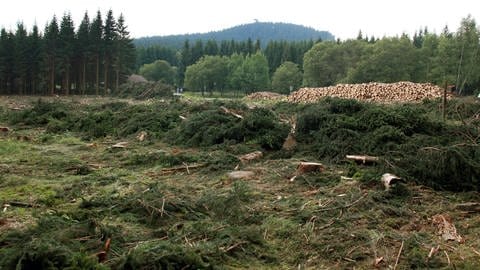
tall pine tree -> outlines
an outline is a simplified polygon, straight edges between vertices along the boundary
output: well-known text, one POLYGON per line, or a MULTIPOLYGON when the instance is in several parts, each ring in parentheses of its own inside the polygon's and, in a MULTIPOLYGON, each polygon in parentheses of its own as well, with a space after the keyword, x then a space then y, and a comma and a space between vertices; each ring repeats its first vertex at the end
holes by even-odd
POLYGON ((114 46, 114 41, 116 38, 115 25, 116 25, 112 10, 109 10, 106 17, 103 34, 103 38, 104 72, 104 95, 106 95, 110 85, 110 79, 109 74, 112 62, 114 46))
POLYGON ((61 24, 59 35, 59 52, 60 68, 62 75, 62 87, 65 94, 68 95, 70 94, 71 85, 70 76, 71 69, 75 46, 74 48, 75 40, 75 32, 73 22, 70 14, 65 14, 62 19, 61 24))
POLYGON ((89 38, 90 38, 90 47, 89 51, 90 51, 93 58, 94 63, 95 67, 95 94, 99 96, 100 80, 100 67, 101 57, 103 49, 102 43, 103 37, 103 22, 100 11, 97 11, 97 14, 91 25, 89 38))
POLYGON ((58 55, 59 31, 59 29, 56 17, 54 16, 51 22, 47 26, 45 30, 45 40, 47 64, 47 69, 49 81, 49 91, 50 95, 54 95, 55 93, 56 81, 55 83, 56 67, 56 62, 58 55))
POLYGON ((129 35, 123 14, 120 15, 117 21, 116 27, 114 64, 115 74, 115 90, 118 90, 120 82, 122 81, 125 74, 129 73, 132 67, 135 62, 135 48, 129 35))
POLYGON ((87 12, 86 11, 77 32, 76 37, 76 52, 77 56, 79 65, 78 69, 80 84, 80 94, 85 94, 87 86, 87 67, 89 54, 90 34, 90 20, 87 12))

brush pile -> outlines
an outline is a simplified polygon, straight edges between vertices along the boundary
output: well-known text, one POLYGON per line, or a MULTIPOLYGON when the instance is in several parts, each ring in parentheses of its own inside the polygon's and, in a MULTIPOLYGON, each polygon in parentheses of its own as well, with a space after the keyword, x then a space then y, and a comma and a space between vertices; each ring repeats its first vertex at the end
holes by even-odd
POLYGON ((318 88, 303 88, 292 93, 288 98, 288 102, 305 103, 315 102, 324 97, 335 97, 360 100, 372 102, 386 103, 391 102, 418 102, 427 99, 433 99, 442 97, 443 89, 435 85, 428 83, 399 82, 395 83, 383 83, 371 82, 373 83, 353 84, 341 84, 333 86, 318 88))

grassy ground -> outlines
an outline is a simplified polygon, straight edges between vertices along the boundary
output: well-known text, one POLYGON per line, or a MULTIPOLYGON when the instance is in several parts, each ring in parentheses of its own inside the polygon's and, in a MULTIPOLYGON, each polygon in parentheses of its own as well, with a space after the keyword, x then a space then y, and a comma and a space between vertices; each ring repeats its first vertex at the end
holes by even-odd
MULTIPOLYGON (((132 135, 122 137, 112 136, 85 139, 82 134, 68 131, 47 132, 45 127, 19 124, 12 125, 4 115, 0 120, 0 126, 8 126, 13 130, 0 136, 0 199, 3 207, 0 213, 0 269, 63 269, 69 267, 73 269, 291 269, 369 269, 376 267, 383 269, 431 268, 436 269, 478 269, 480 265, 480 215, 459 210, 456 204, 479 201, 478 192, 461 192, 437 191, 410 181, 387 192, 379 180, 383 168, 324 160, 306 152, 286 155, 276 151, 267 151, 263 158, 242 165, 234 157, 260 148, 251 144, 224 144, 218 147, 189 147, 174 145, 163 139, 150 138, 141 142, 132 135), (463 241, 447 241, 442 239, 432 217, 440 214, 451 219, 463 241), (291 182, 298 163, 305 160, 326 163, 326 171, 301 175, 291 182), (226 175, 237 167, 255 172, 253 179, 233 180, 226 175), (100 254, 109 238, 111 242, 106 259, 99 263, 100 254), (120 141, 127 142, 126 148, 111 147, 120 141)), ((1 97, 3 115, 15 108, 28 108, 31 104, 24 99, 1 97)), ((66 100, 81 107, 85 103, 104 103, 103 99, 75 99, 66 100)))

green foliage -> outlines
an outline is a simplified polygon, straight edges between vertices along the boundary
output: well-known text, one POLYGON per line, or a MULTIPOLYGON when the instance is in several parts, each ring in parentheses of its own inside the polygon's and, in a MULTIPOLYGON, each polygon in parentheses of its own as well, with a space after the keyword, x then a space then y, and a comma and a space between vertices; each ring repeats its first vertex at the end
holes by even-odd
POLYGON ((99 94, 100 81, 103 83, 105 94, 109 88, 117 88, 120 83, 124 81, 135 61, 133 44, 128 35, 123 15, 116 21, 111 10, 107 14, 104 25, 99 11, 92 23, 86 13, 77 32, 70 13, 65 13, 59 22, 55 16, 48 21, 42 35, 37 25, 34 25, 30 31, 26 29, 24 23, 18 23, 15 31, 7 31, 2 27, 0 36, 0 94, 41 95, 68 94, 99 94), (103 71, 102 78, 100 78, 100 67, 103 71))
POLYGON ((245 61, 242 66, 242 75, 243 83, 241 89, 248 93, 264 90, 269 88, 270 84, 269 73, 268 62, 263 53, 257 52, 257 53, 246 57, 245 61))
POLYGON ((83 134, 85 138, 96 138, 108 136, 127 136, 141 131, 145 131, 152 136, 159 136, 165 132, 175 127, 180 120, 179 115, 183 105, 174 103, 170 105, 165 103, 157 105, 144 106, 140 105, 130 106, 125 103, 113 103, 101 105, 90 105, 81 110, 65 103, 55 102, 44 102, 40 100, 31 108, 20 112, 15 112, 9 115, 10 124, 23 124, 35 126, 46 126, 48 132, 53 133, 59 133, 67 131, 79 132, 83 134), (74 114, 72 110, 78 110, 74 114))
POLYGON ((19 124, 21 123, 26 125, 39 126, 43 125, 48 124, 50 120, 64 120, 70 115, 67 105, 59 102, 46 102, 41 99, 37 99, 39 100, 34 104, 33 108, 10 114, 9 118, 9 122, 13 124, 19 124))
POLYGON ((281 124, 275 115, 269 110, 257 108, 252 110, 247 111, 243 119, 236 118, 234 115, 227 114, 220 109, 213 108, 194 115, 193 115, 183 122, 178 128, 172 131, 172 138, 177 143, 192 146, 210 146, 225 143, 233 144, 243 142, 251 142, 256 143, 266 149, 279 149, 288 134, 289 129, 285 124, 281 124))
POLYGON ((197 250, 181 245, 176 245, 160 241, 156 241, 154 242, 148 242, 142 244, 128 254, 116 267, 119 269, 196 269, 214 269, 202 256, 197 254, 197 250))
POLYGON ((227 77, 229 73, 228 65, 229 59, 225 57, 217 56, 207 56, 209 55, 203 57, 198 61, 194 64, 187 67, 185 75, 185 87, 188 89, 198 91, 211 91, 219 89, 221 90, 225 89, 227 82, 227 77))
MULTIPOLYGON (((76 222, 57 216, 45 216, 39 219, 38 225, 26 231, 14 231, 0 235, 0 246, 9 246, 9 249, 5 248, 0 249, 0 266, 9 269, 108 269, 99 264, 96 259, 87 254, 74 251, 78 250, 79 244, 74 242, 71 238, 82 236, 86 233, 93 233, 95 229, 95 225, 89 221, 76 222)), ((96 241, 88 240, 83 246, 91 253, 96 252, 100 247, 96 241)))
POLYGON ((161 81, 167 84, 174 84, 176 75, 174 70, 171 65, 167 61, 163 60, 157 60, 149 64, 145 64, 139 68, 139 74, 146 78, 147 80, 156 81, 161 81))
POLYGON ((348 75, 347 81, 352 83, 369 82, 371 81, 386 82, 409 81, 414 79, 415 61, 413 61, 416 57, 415 48, 411 42, 406 36, 401 38, 384 38, 374 44, 372 54, 366 56, 361 60, 356 69, 350 71, 348 75))
MULTIPOLYGON (((449 125, 432 120, 427 116, 428 108, 416 105, 397 105, 381 106, 337 99, 326 99, 317 104, 306 106, 297 116, 297 139, 300 144, 300 151, 313 151, 319 159, 325 159, 337 162, 343 161, 346 154, 364 154, 384 157, 386 161, 385 166, 394 166, 389 169, 404 177, 435 188, 458 191, 463 190, 478 190, 480 176, 479 165, 477 161, 480 154, 476 146, 478 142, 479 130, 475 123, 459 126, 449 125), (457 135, 464 134, 466 140, 476 140, 472 145, 459 143, 463 139, 457 135)), ((469 111, 476 111, 471 109, 465 109, 467 116, 469 111)), ((468 107, 477 105, 462 105, 468 107)))
POLYGON ((309 51, 305 53, 304 60, 304 84, 311 87, 326 86, 334 84, 340 80, 345 73, 346 65, 343 58, 343 49, 334 42, 322 42, 314 45, 309 51))
POLYGON ((238 181, 234 183, 232 188, 227 195, 220 195, 212 193, 207 193, 199 200, 198 204, 205 207, 214 213, 214 218, 233 224, 244 224, 250 222, 248 215, 248 210, 244 205, 252 200, 251 189, 245 182, 238 181), (224 207, 228 205, 230 207, 224 207))
POLYGON ((282 64, 275 72, 272 78, 272 88, 277 92, 284 94, 290 94, 290 89, 295 90, 301 86, 302 82, 302 74, 297 65, 292 62, 287 61, 282 64))

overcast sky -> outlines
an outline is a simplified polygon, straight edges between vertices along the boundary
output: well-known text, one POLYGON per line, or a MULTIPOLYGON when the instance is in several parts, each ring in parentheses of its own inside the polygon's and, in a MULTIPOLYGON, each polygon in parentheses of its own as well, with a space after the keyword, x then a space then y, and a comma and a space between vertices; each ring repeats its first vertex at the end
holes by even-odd
POLYGON ((411 35, 418 29, 425 26, 439 34, 446 24, 452 31, 456 31, 462 18, 470 14, 478 23, 480 19, 480 1, 476 0, 337 0, 287 0, 266 1, 256 0, 238 0, 234 1, 220 0, 158 0, 154 1, 138 0, 77 0, 9 0, 7 4, 3 3, 0 13, 0 27, 15 30, 17 22, 23 21, 29 30, 35 21, 42 31, 46 23, 55 13, 59 19, 66 12, 70 12, 77 28, 86 10, 92 19, 98 9, 104 15, 110 7, 116 17, 123 12, 132 37, 206 32, 225 29, 240 24, 250 23, 256 20, 263 22, 282 22, 298 24, 329 31, 337 37, 342 39, 355 38, 361 29, 365 35, 378 37, 399 35, 404 32, 411 35))

